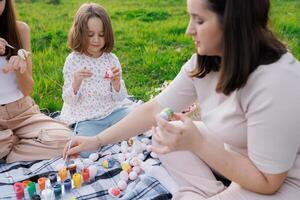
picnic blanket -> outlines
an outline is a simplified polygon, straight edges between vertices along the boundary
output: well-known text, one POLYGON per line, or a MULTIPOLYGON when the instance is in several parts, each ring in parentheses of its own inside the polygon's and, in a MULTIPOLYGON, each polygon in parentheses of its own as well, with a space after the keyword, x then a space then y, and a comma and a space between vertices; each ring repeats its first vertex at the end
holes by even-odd
MULTIPOLYGON (((17 199, 12 184, 26 180, 29 180, 37 183, 38 178, 42 177, 46 177, 51 173, 56 172, 56 166, 65 162, 60 156, 49 160, 45 160, 29 162, 17 162, 10 164, 0 164, 0 200, 5 199, 17 199)), ((108 200, 117 198, 112 197, 108 192, 109 188, 113 187, 117 187, 117 184, 120 179, 119 174, 122 169, 119 162, 115 162, 114 166, 110 168, 105 168, 101 165, 105 156, 100 157, 94 164, 97 166, 97 174, 94 181, 77 189, 73 189, 71 193, 72 197, 79 199, 104 199, 108 200)), ((170 199, 172 196, 167 190, 159 181, 152 177, 142 173, 136 180, 129 182, 126 190, 122 191, 121 200, 128 200, 141 199, 148 200, 153 199, 157 200, 164 199, 170 199)), ((104 146, 101 150, 101 155, 111 154, 112 158, 117 159, 116 157, 121 150, 121 143, 104 146)), ((160 160, 151 158, 150 153, 145 150, 143 153, 145 157, 144 162, 151 161, 151 165, 160 165, 160 160)), ((143 134, 135 138, 140 141, 147 136, 143 134)))

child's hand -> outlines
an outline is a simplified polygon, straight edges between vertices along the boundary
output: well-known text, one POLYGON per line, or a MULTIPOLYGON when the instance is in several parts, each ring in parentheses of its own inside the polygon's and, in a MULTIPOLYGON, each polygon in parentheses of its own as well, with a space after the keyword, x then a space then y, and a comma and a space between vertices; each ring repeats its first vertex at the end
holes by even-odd
POLYGON ((113 76, 111 80, 112 81, 112 85, 114 89, 114 90, 118 92, 119 91, 121 86, 120 81, 120 72, 119 68, 115 67, 112 67, 111 70, 113 74, 113 76))
POLYGON ((91 71, 91 70, 85 68, 79 71, 75 72, 74 76, 74 80, 73 85, 74 93, 76 94, 79 89, 81 84, 84 79, 90 78, 93 74, 91 71))

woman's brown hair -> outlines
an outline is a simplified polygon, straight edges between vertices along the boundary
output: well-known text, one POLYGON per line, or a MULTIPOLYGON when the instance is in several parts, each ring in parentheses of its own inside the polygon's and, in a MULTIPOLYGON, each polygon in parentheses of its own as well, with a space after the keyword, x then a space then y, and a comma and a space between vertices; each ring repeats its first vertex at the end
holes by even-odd
POLYGON ((217 92, 221 92, 228 95, 235 90, 243 87, 246 83, 250 74, 260 65, 273 63, 280 59, 283 54, 287 52, 286 47, 278 40, 276 38, 268 28, 270 4, 270 0, 207 0, 207 5, 209 9, 217 14, 223 30, 224 43, 223 50, 224 53, 222 57, 214 56, 204 56, 198 55, 196 68, 191 74, 192 77, 197 77, 202 78, 211 71, 219 71, 220 73, 219 80, 216 89, 217 92))
POLYGON ((5 7, 1 16, 0 17, 0 37, 5 39, 9 44, 15 47, 15 49, 8 48, 7 47, 4 55, 5 55, 8 60, 12 55, 16 55, 17 54, 17 50, 22 48, 22 44, 20 38, 19 32, 17 27, 16 16, 16 12, 15 7, 14 0, 6 0, 5 5, 5 7))
POLYGON ((81 5, 75 16, 73 24, 69 33, 68 42, 70 48, 75 51, 82 53, 86 53, 87 49, 88 41, 88 20, 93 17, 97 17, 102 21, 104 30, 104 36, 105 44, 103 48, 102 47, 102 51, 107 52, 111 52, 113 48, 114 44, 114 36, 113 34, 111 21, 109 16, 104 8, 97 4, 93 3, 86 3, 82 5, 81 5))

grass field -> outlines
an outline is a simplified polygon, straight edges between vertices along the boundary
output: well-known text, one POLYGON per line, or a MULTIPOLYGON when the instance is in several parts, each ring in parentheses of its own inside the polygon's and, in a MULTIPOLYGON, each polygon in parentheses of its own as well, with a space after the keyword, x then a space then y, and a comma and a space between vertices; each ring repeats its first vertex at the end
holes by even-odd
MULTIPOLYGON (((116 40, 114 52, 120 59, 123 69, 123 74, 129 93, 143 100, 148 100, 150 95, 155 87, 159 87, 165 80, 173 79, 179 70, 183 63, 189 59, 193 52, 194 46, 190 38, 184 34, 188 20, 188 16, 186 12, 186 0, 93 0, 103 5, 108 11, 112 19, 116 40)), ((48 4, 45 0, 17 0, 17 5, 20 19, 28 23, 31 28, 34 75, 35 85, 33 95, 34 98, 41 108, 47 108, 52 111, 61 109, 62 103, 61 95, 63 82, 62 73, 63 64, 66 57, 70 51, 67 46, 67 35, 72 22, 72 18, 79 7, 85 1, 81 0, 61 0, 59 5, 48 4)), ((272 28, 275 32, 289 47, 299 60, 300 58, 300 0, 272 0, 272 28)))

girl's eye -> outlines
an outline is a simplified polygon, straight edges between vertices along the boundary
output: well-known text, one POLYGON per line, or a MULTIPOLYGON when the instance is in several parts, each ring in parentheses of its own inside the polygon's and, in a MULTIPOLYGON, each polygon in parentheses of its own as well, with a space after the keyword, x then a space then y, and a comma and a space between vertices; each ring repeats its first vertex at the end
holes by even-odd
POLYGON ((104 33, 102 33, 98 35, 101 37, 104 37, 104 33))
POLYGON ((203 21, 198 21, 200 20, 196 21, 196 23, 200 25, 203 24, 203 21))

